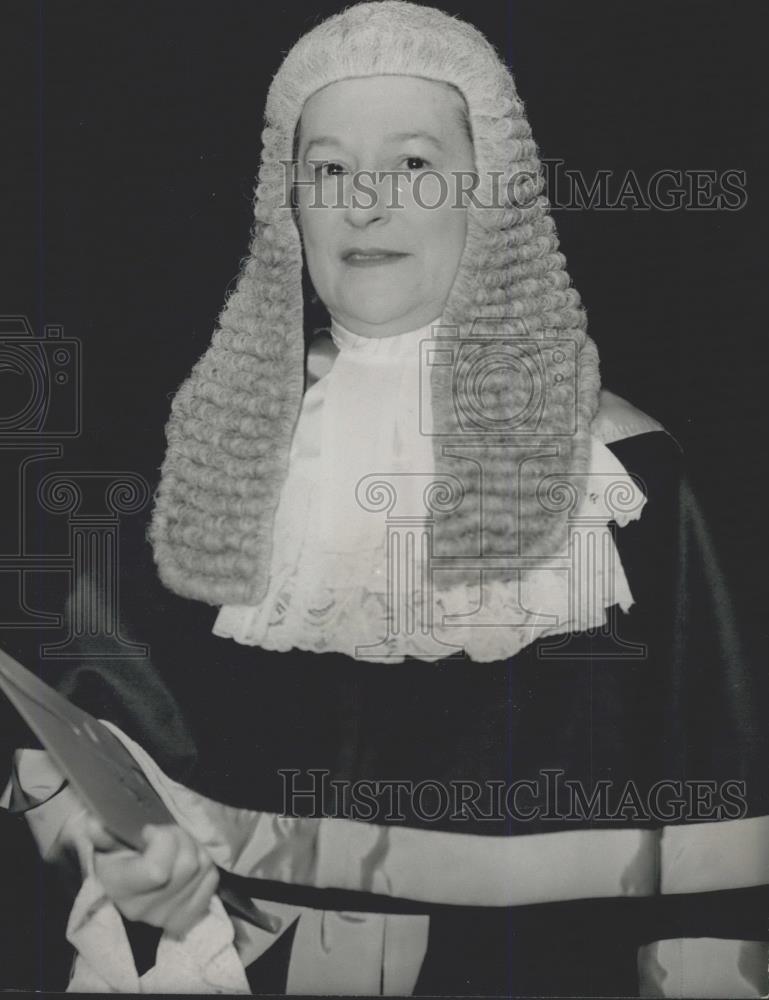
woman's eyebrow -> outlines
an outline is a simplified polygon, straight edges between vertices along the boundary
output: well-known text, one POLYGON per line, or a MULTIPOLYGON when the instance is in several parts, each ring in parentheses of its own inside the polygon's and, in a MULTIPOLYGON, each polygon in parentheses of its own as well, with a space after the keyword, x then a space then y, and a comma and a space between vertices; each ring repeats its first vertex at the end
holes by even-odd
MULTIPOLYGON (((384 137, 384 141, 393 141, 400 142, 415 139, 420 139, 427 140, 439 149, 445 149, 444 144, 437 137, 430 133, 425 131, 406 131, 408 132, 389 133, 384 137)), ((343 147, 344 143, 335 137, 322 135, 311 138, 308 142, 303 155, 306 157, 311 149, 314 145, 343 147)))
POLYGON ((440 149, 444 149, 444 144, 437 137, 430 133, 425 131, 415 131, 411 132, 404 132, 388 134, 386 140, 405 141, 412 139, 424 139, 430 142, 440 149))
POLYGON ((313 145, 334 146, 341 148, 343 144, 340 140, 330 136, 316 136, 309 140, 305 149, 305 157, 313 145))

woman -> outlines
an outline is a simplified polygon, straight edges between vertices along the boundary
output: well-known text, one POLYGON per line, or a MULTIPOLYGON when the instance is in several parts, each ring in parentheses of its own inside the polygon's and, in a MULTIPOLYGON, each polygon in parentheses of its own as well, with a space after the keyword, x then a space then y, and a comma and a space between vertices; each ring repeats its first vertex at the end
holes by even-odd
POLYGON ((180 823, 149 832, 144 854, 125 853, 97 823, 77 821, 57 796, 27 813, 45 856, 74 843, 84 875, 67 932, 78 953, 70 989, 323 993, 759 995, 766 990, 766 919, 747 888, 767 881, 756 821, 767 810, 755 750, 751 700, 725 607, 710 606, 717 579, 675 445, 655 421, 600 388, 596 354, 544 200, 535 145, 509 73, 478 31, 431 8, 386 0, 353 7, 313 29, 288 54, 269 91, 251 251, 209 349, 175 397, 150 535, 163 591, 135 567, 124 626, 151 638, 152 662, 75 667, 62 687, 74 701, 113 723, 180 823), (224 914, 213 862, 243 877, 250 896, 282 923, 278 935, 224 914), (302 340, 302 263, 331 318, 330 336, 302 340), (685 615, 704 608, 715 624, 690 627, 685 615), (215 620, 199 628, 201 601, 217 609, 215 620), (711 783, 710 814, 698 808, 711 783))

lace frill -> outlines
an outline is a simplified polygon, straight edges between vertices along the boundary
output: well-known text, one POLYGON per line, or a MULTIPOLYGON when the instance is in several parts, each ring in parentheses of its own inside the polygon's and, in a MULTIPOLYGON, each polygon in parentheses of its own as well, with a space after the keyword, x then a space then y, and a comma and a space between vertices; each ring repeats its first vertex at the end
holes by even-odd
MULTIPOLYGON (((287 506, 282 508, 275 527, 276 562, 268 594, 259 606, 230 606, 222 609, 213 628, 216 634, 270 650, 285 651, 296 648, 320 653, 334 651, 371 662, 401 662, 407 656, 431 661, 464 650, 473 661, 488 662, 509 658, 537 639, 603 627, 608 623, 608 609, 616 605, 626 612, 634 602, 614 541, 611 521, 619 527, 640 516, 646 497, 614 456, 599 440, 592 438, 592 464, 586 486, 574 504, 569 535, 563 554, 544 561, 518 584, 491 579, 488 570, 476 584, 452 583, 450 570, 434 571, 432 587, 414 588, 412 602, 392 596, 398 588, 388 586, 384 528, 380 546, 351 553, 323 553, 313 532, 312 484, 294 479, 292 493, 299 503, 289 518, 287 506)), ((422 579, 422 562, 414 560, 413 579, 422 579)))

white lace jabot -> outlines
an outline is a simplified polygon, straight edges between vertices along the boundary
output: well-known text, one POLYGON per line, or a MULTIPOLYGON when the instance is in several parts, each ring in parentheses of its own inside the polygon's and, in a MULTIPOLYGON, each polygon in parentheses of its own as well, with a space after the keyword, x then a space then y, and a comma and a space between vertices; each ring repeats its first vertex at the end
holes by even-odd
POLYGON ((316 338, 308 359, 308 371, 320 377, 305 392, 290 452, 289 469, 276 510, 270 580, 266 597, 256 606, 223 606, 213 626, 214 634, 271 650, 337 651, 370 662, 401 662, 407 656, 431 661, 464 650, 473 661, 488 662, 508 658, 538 638, 604 626, 607 608, 617 604, 626 612, 634 601, 608 524, 613 520, 620 526, 639 517, 646 498, 611 451, 593 436, 587 486, 571 505, 569 541, 562 553, 545 561, 520 584, 495 581, 487 570, 475 585, 452 579, 451 569, 422 573, 430 513, 423 505, 424 487, 434 469, 430 421, 429 378, 420 378, 420 343, 431 338, 431 325, 386 339, 359 336, 332 322, 331 341, 316 338), (387 585, 388 512, 397 493, 398 511, 424 518, 406 529, 392 522, 388 528, 393 584, 387 585))

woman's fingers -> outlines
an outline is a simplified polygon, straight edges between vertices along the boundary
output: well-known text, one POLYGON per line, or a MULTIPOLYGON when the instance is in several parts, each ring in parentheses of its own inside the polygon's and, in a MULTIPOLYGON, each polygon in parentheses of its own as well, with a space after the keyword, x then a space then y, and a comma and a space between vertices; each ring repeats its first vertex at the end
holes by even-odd
POLYGON ((138 891, 158 889, 172 883, 179 885, 194 874, 193 864, 196 854, 191 838, 183 836, 182 828, 170 826, 146 826, 143 832, 146 848, 140 856, 137 866, 140 875, 147 880, 142 887, 137 886, 138 891))
POLYGON ((173 840, 165 836, 151 838, 144 852, 122 850, 97 853, 94 858, 94 866, 97 876, 112 900, 117 902, 155 891, 169 883, 175 859, 173 840))
MULTIPOLYGON (((144 837, 146 846, 142 852, 126 851, 105 851, 96 854, 94 861, 96 873, 110 898, 127 919, 143 921, 163 929, 177 937, 184 936, 208 910, 210 900, 218 885, 218 872, 206 850, 179 826, 158 826, 145 828, 144 837)), ((98 831, 94 831, 97 841, 107 844, 107 839, 99 840, 98 831)))
POLYGON ((174 936, 181 937, 207 912, 211 897, 218 886, 218 871, 210 864, 203 869, 197 867, 193 876, 187 878, 185 866, 180 868, 180 874, 174 873, 168 886, 156 891, 137 896, 123 902, 123 911, 129 919, 138 920, 163 928, 174 936))
POLYGON ((94 815, 89 815, 86 821, 86 832, 97 851, 105 851, 118 850, 123 846, 107 831, 99 820, 94 815))
POLYGON ((215 868, 210 868, 199 879, 192 883, 190 889, 184 894, 184 898, 178 901, 164 916, 162 925, 168 934, 176 938, 181 939, 204 917, 209 910, 211 898, 215 893, 218 886, 219 876, 215 868))

